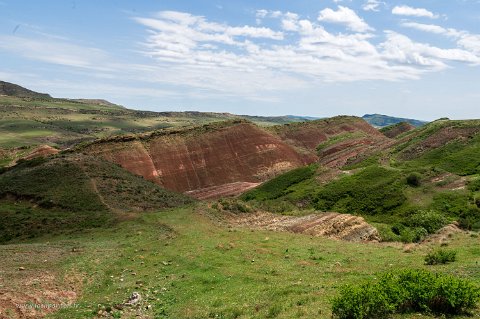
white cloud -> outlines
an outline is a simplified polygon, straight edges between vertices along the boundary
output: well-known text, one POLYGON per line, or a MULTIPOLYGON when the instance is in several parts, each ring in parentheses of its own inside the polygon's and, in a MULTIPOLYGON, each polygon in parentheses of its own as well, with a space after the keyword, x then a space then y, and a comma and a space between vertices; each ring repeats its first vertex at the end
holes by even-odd
POLYGON ((381 45, 384 50, 383 53, 388 60, 409 65, 416 65, 434 70, 441 70, 448 67, 446 62, 451 61, 461 62, 473 64, 480 64, 480 57, 468 51, 460 49, 443 49, 425 44, 415 42, 405 36, 392 31, 387 31, 387 40, 381 45))
MULTIPOLYGON (((314 87, 322 82, 342 82, 371 80, 394 81, 420 78, 425 73, 443 70, 458 62, 473 65, 480 64, 480 35, 434 25, 403 22, 402 26, 451 37, 456 48, 442 48, 414 41, 404 35, 390 31, 386 33, 358 32, 369 26, 354 13, 337 16, 336 23, 341 23, 356 32, 329 32, 317 20, 307 19, 295 13, 261 10, 256 12, 256 17, 270 19, 272 28, 244 25, 239 26, 211 21, 204 17, 186 13, 169 11, 157 13, 151 17, 138 17, 133 20, 145 27, 145 38, 138 53, 151 58, 142 64, 122 61, 105 51, 76 44, 69 40, 38 34, 36 38, 9 36, 0 36, 0 51, 5 51, 31 59, 70 68, 70 72, 84 77, 108 80, 120 79, 150 88, 145 90, 129 90, 130 93, 155 97, 164 96, 176 98, 179 92, 186 96, 198 98, 217 97, 241 98, 252 100, 274 100, 279 92, 314 87), (152 90, 160 84, 163 89, 154 94, 152 90)), ((332 11, 334 15, 343 10, 340 6, 338 11, 332 11)), ((324 10, 325 19, 331 12, 324 10)), ((115 88, 103 88, 109 92, 115 88)))
POLYGON ((404 22, 401 26, 407 27, 426 32, 443 35, 455 40, 458 46, 480 57, 480 34, 472 34, 466 31, 462 31, 452 28, 446 28, 436 25, 428 24, 424 24, 409 22, 404 22))
POLYGON ((372 28, 350 8, 342 6, 339 6, 337 11, 332 10, 334 9, 327 8, 319 12, 318 21, 340 24, 344 25, 352 31, 357 32, 362 32, 373 31, 374 29, 372 28))
POLYGON ((377 0, 368 0, 363 4, 362 9, 366 11, 372 11, 376 12, 380 11, 379 7, 382 5, 385 5, 385 3, 381 1, 377 0))
POLYGON ((426 9, 422 8, 415 8, 403 5, 404 6, 395 6, 392 10, 392 14, 397 15, 408 16, 421 17, 425 17, 433 19, 439 18, 437 17, 439 16, 430 11, 426 9))

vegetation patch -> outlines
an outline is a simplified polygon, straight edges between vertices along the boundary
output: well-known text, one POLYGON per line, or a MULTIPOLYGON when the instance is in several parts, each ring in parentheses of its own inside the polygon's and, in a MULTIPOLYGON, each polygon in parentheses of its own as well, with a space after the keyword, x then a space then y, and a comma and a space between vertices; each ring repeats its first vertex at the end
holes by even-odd
POLYGON ((314 207, 319 210, 324 211, 334 211, 343 213, 373 215, 390 213, 396 208, 405 203, 406 198, 402 191, 403 186, 401 180, 401 175, 398 171, 376 166, 371 166, 354 175, 344 177, 339 180, 331 182, 317 192, 315 200, 314 207))
POLYGON ((432 251, 425 256, 425 263, 426 265, 430 265, 445 264, 450 262, 454 262, 456 259, 457 252, 452 250, 440 249, 432 251))
POLYGON ((385 318, 394 313, 420 312, 442 314, 461 314, 476 307, 477 303, 480 299, 480 288, 466 280, 447 275, 437 274, 423 270, 404 270, 404 271, 385 273, 377 281, 354 286, 350 285, 341 288, 340 295, 333 300, 332 307, 332 312, 335 318, 344 319, 385 318))
POLYGON ((264 183, 258 187, 244 194, 241 198, 246 201, 255 200, 271 200, 276 199, 282 196, 287 194, 291 186, 295 185, 307 180, 312 177, 315 173, 318 167, 319 166, 315 164, 303 167, 292 170, 275 178, 264 183))

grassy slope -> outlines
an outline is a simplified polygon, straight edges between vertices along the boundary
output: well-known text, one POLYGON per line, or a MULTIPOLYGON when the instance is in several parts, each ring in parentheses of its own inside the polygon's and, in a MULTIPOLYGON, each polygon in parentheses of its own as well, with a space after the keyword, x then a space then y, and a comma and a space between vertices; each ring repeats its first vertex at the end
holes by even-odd
POLYGON ((109 226, 125 214, 140 211, 149 211, 163 208, 180 206, 192 202, 188 197, 167 191, 155 184, 133 175, 117 166, 94 158, 77 156, 64 158, 60 157, 49 160, 37 159, 30 161, 24 162, 0 174, 0 205, 1 219, 0 224, 1 234, 0 238, 1 242, 28 237, 35 237, 46 233, 78 230, 94 227, 109 226))
MULTIPOLYGON (((242 229, 228 229, 213 223, 206 215, 208 208, 202 206, 144 215, 139 220, 123 223, 112 229, 55 238, 55 246, 79 247, 79 251, 60 263, 63 272, 70 275, 75 274, 84 278, 84 289, 76 309, 65 309, 49 317, 54 318, 91 318, 102 306, 107 307, 124 302, 133 291, 139 291, 145 299, 143 306, 152 305, 152 309, 142 312, 152 318, 330 318, 330 301, 342 284, 374 279, 379 272, 410 267, 424 268, 468 278, 480 285, 480 277, 477 263, 480 257, 480 251, 477 244, 478 239, 462 234, 451 238, 450 248, 459 250, 458 261, 451 264, 433 267, 423 266, 423 258, 430 248, 425 246, 411 253, 404 253, 402 247, 376 244, 357 244, 293 234, 242 229)), ((418 318, 417 314, 408 314, 400 318, 418 318)), ((36 242, 36 247, 43 244, 36 242)))
MULTIPOLYGON (((319 169, 314 177, 303 178, 299 173, 297 178, 286 175, 271 181, 244 195, 243 200, 253 200, 252 205, 264 209, 281 213, 300 213, 297 209, 317 209, 323 211, 334 211, 359 214, 364 216, 379 227, 385 239, 394 239, 411 240, 416 236, 406 233, 400 237, 391 232, 390 228, 399 222, 407 225, 412 215, 423 210, 435 210, 448 219, 460 221, 462 226, 471 229, 480 229, 480 208, 475 203, 475 199, 480 197, 479 190, 463 186, 478 179, 480 171, 480 134, 474 134, 466 138, 455 138, 443 146, 425 150, 419 145, 442 129, 458 128, 463 129, 480 128, 480 121, 438 121, 398 137, 405 141, 380 154, 376 154, 357 164, 345 168, 354 170, 341 173, 337 180, 331 181, 325 185, 318 182, 328 171, 319 169), (412 186, 407 183, 407 177, 413 175, 418 176, 420 186, 412 186), (297 182, 284 185, 280 181, 286 177, 297 182), (264 193, 281 194, 273 200, 263 195, 264 193), (409 151, 410 160, 406 160, 402 157, 404 151, 409 151), (418 155, 414 156, 412 150, 418 149, 418 155)), ((297 174, 298 170, 288 174, 297 174)))

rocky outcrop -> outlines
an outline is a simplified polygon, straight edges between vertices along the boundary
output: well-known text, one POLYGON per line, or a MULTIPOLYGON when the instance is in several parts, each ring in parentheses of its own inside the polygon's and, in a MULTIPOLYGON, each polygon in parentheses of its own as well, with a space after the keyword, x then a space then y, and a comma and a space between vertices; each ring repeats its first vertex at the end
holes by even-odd
POLYGON ((377 229, 366 222, 362 217, 346 214, 332 213, 334 212, 315 214, 299 217, 281 215, 264 212, 259 212, 252 214, 242 214, 230 216, 228 220, 234 225, 248 227, 256 229, 264 229, 278 231, 287 231, 297 233, 305 234, 317 237, 325 237, 355 242, 372 241, 379 241, 380 239, 377 229))
POLYGON ((239 120, 205 125, 200 127, 178 130, 166 130, 140 136, 110 139, 90 144, 80 151, 102 157, 107 160, 118 164, 131 172, 144 177, 171 190, 183 192, 230 184, 237 182, 256 183, 264 181, 284 171, 307 164, 304 157, 296 152, 295 149, 276 136, 268 133, 250 122, 239 120))
POLYGON ((59 150, 47 145, 40 145, 23 158, 23 159, 28 160, 35 158, 41 157, 45 157, 59 153, 59 150))

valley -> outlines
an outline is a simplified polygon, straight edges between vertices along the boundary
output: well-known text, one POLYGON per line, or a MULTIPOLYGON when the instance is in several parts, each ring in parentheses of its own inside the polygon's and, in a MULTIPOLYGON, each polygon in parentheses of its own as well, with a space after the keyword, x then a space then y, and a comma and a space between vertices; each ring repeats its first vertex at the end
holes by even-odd
MULTIPOLYGON (((100 99, 58 99, 1 81, 0 115, 0 318, 332 318, 342 318, 332 305, 347 285, 375 281, 386 273, 415 270, 461 278, 470 292, 461 296, 475 301, 444 312, 459 318, 479 317, 480 253, 479 244, 480 216, 480 120, 437 120, 429 123, 381 116, 337 116, 330 118, 245 116, 223 113, 135 111, 100 99), (455 254, 456 261, 438 265, 426 265, 426 255, 440 250, 455 254), (38 310, 34 305, 63 305, 38 310), (377 124, 365 121, 374 118, 377 124)), ((398 311, 387 311, 390 318, 433 318, 440 314, 402 305, 398 311)))

